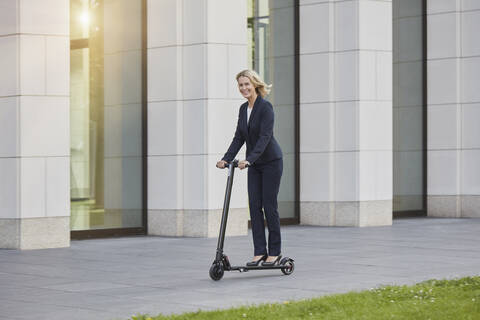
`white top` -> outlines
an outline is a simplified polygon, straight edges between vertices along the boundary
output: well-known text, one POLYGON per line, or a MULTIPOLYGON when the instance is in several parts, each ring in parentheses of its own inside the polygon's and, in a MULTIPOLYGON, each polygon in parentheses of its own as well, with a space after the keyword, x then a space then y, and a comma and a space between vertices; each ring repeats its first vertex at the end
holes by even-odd
POLYGON ((248 124, 251 112, 253 108, 252 106, 252 108, 248 107, 247 108, 247 124, 248 124))

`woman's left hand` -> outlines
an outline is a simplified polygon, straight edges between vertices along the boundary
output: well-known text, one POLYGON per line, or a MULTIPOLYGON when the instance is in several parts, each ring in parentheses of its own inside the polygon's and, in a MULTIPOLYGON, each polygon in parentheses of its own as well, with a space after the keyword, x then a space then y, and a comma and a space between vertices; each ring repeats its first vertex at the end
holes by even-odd
POLYGON ((250 165, 250 164, 247 160, 243 160, 238 163, 238 168, 242 170, 246 168, 246 167, 250 165))

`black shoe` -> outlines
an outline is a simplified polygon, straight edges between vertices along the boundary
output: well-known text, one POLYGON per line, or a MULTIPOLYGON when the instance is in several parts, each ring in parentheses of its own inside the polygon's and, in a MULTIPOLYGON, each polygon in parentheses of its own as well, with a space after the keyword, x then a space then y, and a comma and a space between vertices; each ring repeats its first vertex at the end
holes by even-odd
POLYGON ((261 263, 259 262, 266 260, 267 256, 267 254, 263 255, 260 259, 256 260, 252 260, 252 261, 246 263, 246 266, 257 266, 261 263))
POLYGON ((278 255, 276 259, 274 261, 270 262, 265 262, 267 261, 262 262, 262 266, 273 266, 279 262, 282 257, 281 255, 278 255))

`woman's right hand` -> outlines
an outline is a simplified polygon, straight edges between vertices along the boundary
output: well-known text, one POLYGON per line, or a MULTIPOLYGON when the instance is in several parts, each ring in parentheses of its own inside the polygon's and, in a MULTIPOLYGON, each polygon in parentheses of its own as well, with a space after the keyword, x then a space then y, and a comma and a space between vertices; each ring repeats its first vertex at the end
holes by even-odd
POLYGON ((217 162, 216 167, 222 169, 224 169, 226 167, 227 163, 226 161, 222 160, 221 160, 217 162))

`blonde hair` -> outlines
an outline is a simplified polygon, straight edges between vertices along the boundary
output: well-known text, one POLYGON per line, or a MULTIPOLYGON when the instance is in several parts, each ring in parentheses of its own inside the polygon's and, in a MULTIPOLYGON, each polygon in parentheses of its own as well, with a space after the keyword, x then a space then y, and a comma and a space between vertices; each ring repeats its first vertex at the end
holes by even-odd
POLYGON ((272 85, 269 85, 264 82, 256 72, 252 70, 247 69, 242 71, 237 74, 236 78, 237 82, 240 77, 247 77, 251 82, 255 88, 256 92, 262 96, 262 98, 266 96, 266 95, 270 93, 272 85))

